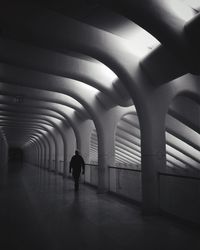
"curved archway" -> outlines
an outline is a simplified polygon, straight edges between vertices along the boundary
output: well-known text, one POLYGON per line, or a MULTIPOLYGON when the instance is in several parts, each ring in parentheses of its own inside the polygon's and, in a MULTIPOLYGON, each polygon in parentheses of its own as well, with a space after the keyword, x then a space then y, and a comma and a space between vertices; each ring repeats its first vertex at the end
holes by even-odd
MULTIPOLYGON (((109 185, 110 191, 138 202, 142 202, 142 193, 141 170, 141 153, 140 130, 140 126, 138 118, 136 111, 135 112, 125 109, 117 122, 115 132, 115 138, 114 142, 115 146, 115 161, 114 166, 109 167, 109 185)), ((134 110, 134 107, 131 108, 134 110)))

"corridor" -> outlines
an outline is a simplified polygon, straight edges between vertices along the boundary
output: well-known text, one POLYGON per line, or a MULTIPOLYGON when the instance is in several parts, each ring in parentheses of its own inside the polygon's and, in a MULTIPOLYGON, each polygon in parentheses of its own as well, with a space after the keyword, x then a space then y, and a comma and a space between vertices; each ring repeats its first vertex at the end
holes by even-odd
POLYGON ((193 250, 200 249, 200 68, 200 0, 70 0, 66 1, 60 0, 7 0, 2 2, 0 10, 0 198, 0 250, 146 250, 193 250), (75 193, 72 177, 79 178, 80 164, 72 164, 73 155, 77 155, 82 168, 80 191, 75 193))
POLYGON ((42 249, 55 250, 69 249, 72 250, 108 250, 112 249, 119 250, 126 250, 130 249, 141 250, 149 249, 160 250, 180 250, 193 250, 200 249, 200 239, 198 230, 159 216, 142 216, 139 207, 133 205, 127 202, 121 200, 109 194, 97 194, 97 190, 82 183, 78 193, 74 193, 73 182, 70 178, 65 179, 61 176, 54 174, 31 165, 24 165, 21 171, 10 173, 7 186, 0 193, 1 204, 0 209, 1 245, 1 249, 6 250, 38 250, 42 249))

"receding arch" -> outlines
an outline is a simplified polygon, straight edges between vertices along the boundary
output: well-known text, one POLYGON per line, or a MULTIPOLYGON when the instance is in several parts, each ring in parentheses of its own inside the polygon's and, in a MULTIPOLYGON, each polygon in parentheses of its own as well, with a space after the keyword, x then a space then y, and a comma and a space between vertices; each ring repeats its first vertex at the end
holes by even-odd
POLYGON ((136 110, 134 106, 123 112, 116 124, 115 133, 114 143, 115 149, 115 161, 114 166, 109 167, 109 187, 111 191, 128 198, 134 200, 138 202, 142 202, 142 196, 141 173, 141 143, 140 126, 136 110), (129 110, 132 109, 132 111, 129 110))

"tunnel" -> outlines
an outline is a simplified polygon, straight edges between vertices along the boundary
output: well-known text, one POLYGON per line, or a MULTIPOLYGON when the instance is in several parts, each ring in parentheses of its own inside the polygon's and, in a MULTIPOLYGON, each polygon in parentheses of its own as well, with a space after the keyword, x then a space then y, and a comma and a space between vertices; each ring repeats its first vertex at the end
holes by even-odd
POLYGON ((44 0, 9 0, 2 2, 0 10, 0 200, 0 243, 5 250, 41 249, 54 250, 88 250, 169 249, 200 249, 199 233, 200 225, 200 80, 199 51, 200 33, 200 0, 117 0, 71 0, 67 1, 57 0, 48 1, 44 0))

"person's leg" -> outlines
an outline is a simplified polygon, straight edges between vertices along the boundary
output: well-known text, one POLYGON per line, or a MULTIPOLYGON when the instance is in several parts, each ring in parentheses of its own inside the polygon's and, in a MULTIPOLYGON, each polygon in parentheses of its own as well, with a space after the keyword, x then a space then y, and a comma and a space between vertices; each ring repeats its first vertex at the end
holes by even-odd
POLYGON ((77 176, 75 179, 75 190, 78 191, 79 187, 79 178, 77 176))
POLYGON ((75 191, 76 189, 76 181, 77 183, 76 178, 76 174, 73 172, 74 185, 75 191))
POLYGON ((73 173, 74 180, 75 186, 75 190, 78 191, 79 187, 79 181, 80 173, 77 171, 73 173))

